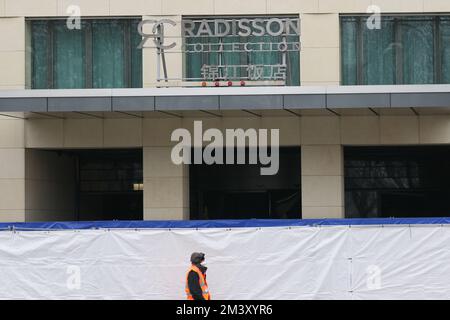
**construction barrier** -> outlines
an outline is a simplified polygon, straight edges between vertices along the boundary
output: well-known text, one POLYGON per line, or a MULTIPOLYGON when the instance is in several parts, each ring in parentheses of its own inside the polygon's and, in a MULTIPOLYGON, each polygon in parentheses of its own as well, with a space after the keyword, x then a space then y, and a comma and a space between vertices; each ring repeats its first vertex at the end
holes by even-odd
POLYGON ((191 252, 198 251, 206 253, 207 278, 213 299, 450 299, 450 219, 385 219, 343 220, 263 220, 225 221, 96 222, 0 224, 0 291, 0 298, 7 299, 184 299, 184 286, 191 252))

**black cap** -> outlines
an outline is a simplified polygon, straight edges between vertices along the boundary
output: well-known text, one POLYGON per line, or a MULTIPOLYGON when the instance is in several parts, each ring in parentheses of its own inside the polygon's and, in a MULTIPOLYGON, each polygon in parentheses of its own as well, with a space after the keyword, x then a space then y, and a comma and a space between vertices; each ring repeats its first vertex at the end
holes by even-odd
POLYGON ((205 254, 200 252, 195 252, 191 254, 191 258, 190 259, 191 263, 195 264, 199 264, 205 260, 205 254))

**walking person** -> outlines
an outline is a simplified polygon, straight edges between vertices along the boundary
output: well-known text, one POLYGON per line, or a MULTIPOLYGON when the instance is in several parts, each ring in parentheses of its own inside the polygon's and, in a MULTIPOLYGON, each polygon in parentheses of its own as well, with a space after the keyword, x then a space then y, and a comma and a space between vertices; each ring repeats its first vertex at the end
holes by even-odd
POLYGON ((211 298, 208 288, 206 277, 206 273, 207 267, 202 264, 205 260, 205 254, 203 253, 194 252, 191 256, 191 265, 187 273, 185 290, 188 300, 210 300, 211 298))

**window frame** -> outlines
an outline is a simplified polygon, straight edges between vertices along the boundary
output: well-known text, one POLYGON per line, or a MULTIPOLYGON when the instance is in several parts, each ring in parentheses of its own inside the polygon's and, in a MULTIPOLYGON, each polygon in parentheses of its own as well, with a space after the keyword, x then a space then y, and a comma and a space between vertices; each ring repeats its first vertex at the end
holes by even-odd
MULTIPOLYGON (((339 18, 340 36, 340 85, 371 85, 364 83, 364 69, 363 30, 364 20, 371 16, 368 14, 341 14, 339 18), (344 36, 344 30, 343 25, 349 17, 355 19, 356 27, 356 84, 351 84, 345 83, 343 68, 344 64, 343 57, 344 46, 343 42, 344 36)), ((450 18, 450 15, 438 14, 383 14, 380 18, 392 18, 394 25, 394 43, 400 43, 402 38, 402 29, 401 27, 402 19, 415 17, 424 19, 428 18, 432 21, 433 27, 433 84, 442 84, 443 78, 441 66, 442 66, 442 49, 440 27, 441 18, 446 17, 450 18)), ((395 76, 393 85, 400 85, 405 84, 403 79, 404 57, 402 50, 395 49, 395 76)))
MULTIPOLYGON (((142 17, 127 17, 88 17, 81 20, 82 27, 85 46, 85 59, 84 63, 85 73, 85 86, 80 89, 89 89, 93 88, 94 79, 93 64, 93 35, 92 26, 95 21, 119 21, 123 22, 124 38, 124 49, 123 56, 125 64, 124 67, 124 86, 119 88, 143 88, 143 75, 142 64, 143 54, 141 48, 141 64, 140 77, 141 79, 139 87, 133 87, 133 79, 132 72, 133 68, 132 39, 132 28, 134 23, 142 20, 142 17)), ((38 18, 27 18, 26 21, 30 37, 29 42, 31 50, 30 59, 30 81, 31 89, 36 89, 35 78, 35 71, 34 56, 35 48, 33 32, 33 23, 40 22, 44 24, 47 31, 47 44, 48 42, 46 57, 47 55, 47 84, 46 89, 59 89, 55 87, 54 70, 55 34, 54 36, 55 26, 62 21, 67 21, 63 18, 52 18, 48 19, 38 18)))

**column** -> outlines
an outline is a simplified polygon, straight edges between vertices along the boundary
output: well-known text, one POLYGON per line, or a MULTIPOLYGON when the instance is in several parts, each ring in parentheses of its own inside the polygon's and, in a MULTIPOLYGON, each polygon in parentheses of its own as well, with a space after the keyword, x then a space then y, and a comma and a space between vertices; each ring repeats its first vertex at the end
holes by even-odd
POLYGON ((339 85, 340 81, 340 35, 339 16, 336 12, 332 14, 300 14, 301 24, 301 82, 302 86, 335 85, 339 85))
POLYGON ((343 161, 343 149, 340 143, 340 126, 338 117, 303 117, 301 129, 302 131, 301 163, 302 169, 302 218, 306 219, 319 218, 344 218, 344 184, 343 161))
POLYGON ((144 220, 182 220, 189 219, 189 165, 176 165, 172 162, 171 155, 172 148, 177 142, 170 141, 172 131, 178 128, 182 127, 182 120, 177 118, 173 119, 167 118, 146 118, 143 123, 143 140, 144 146, 143 150, 144 186, 144 220))
MULTIPOLYGON (((13 116, 20 116, 20 114, 8 113, 3 113, 0 117, 0 222, 21 222, 25 220, 25 160, 24 137, 24 120, 13 116)), ((0 81, 0 89, 23 89, 25 86, 25 22, 23 17, 18 18, 0 18, 0 68, 1 72, 0 81)))

